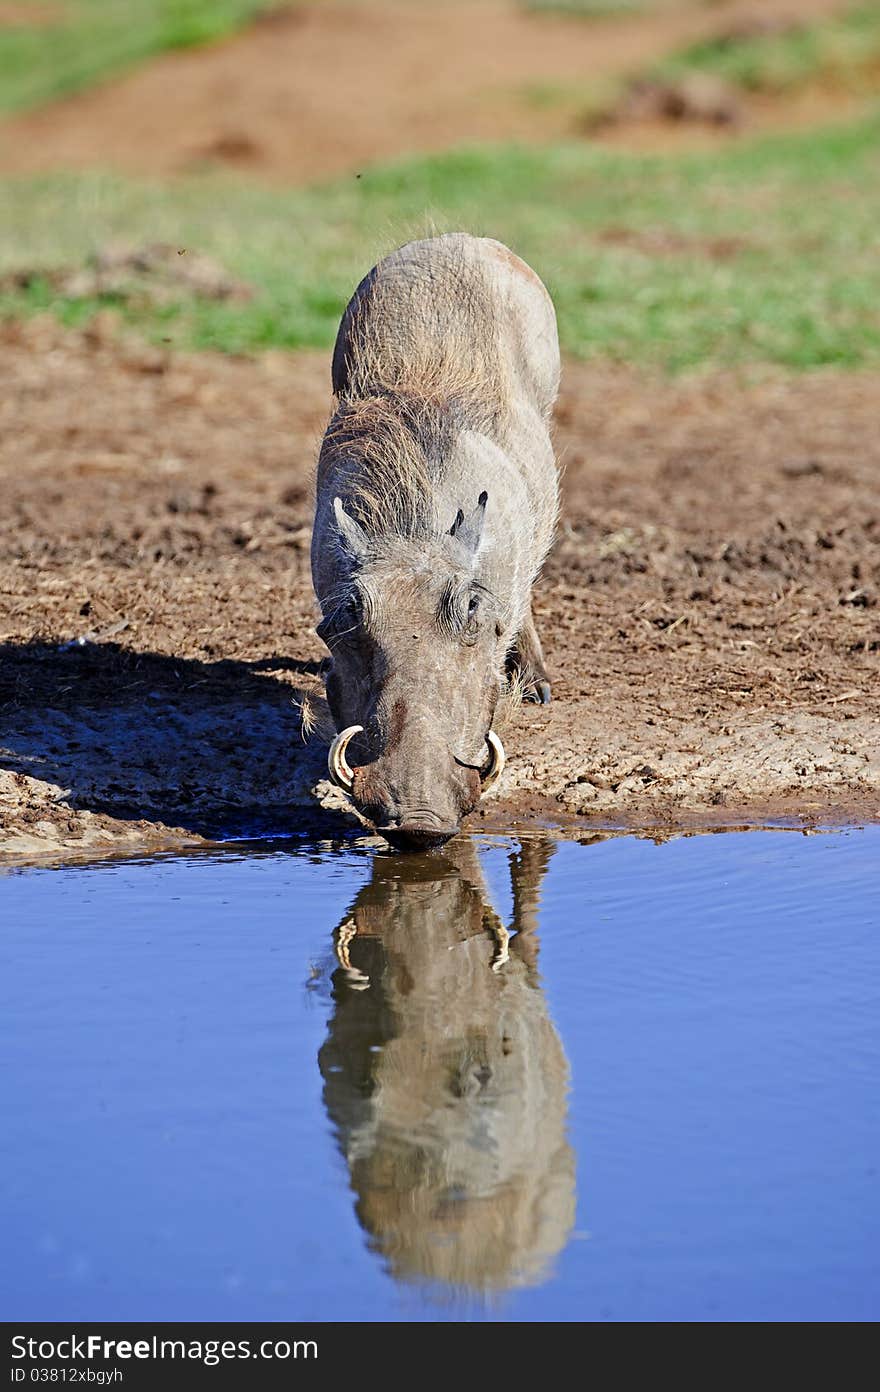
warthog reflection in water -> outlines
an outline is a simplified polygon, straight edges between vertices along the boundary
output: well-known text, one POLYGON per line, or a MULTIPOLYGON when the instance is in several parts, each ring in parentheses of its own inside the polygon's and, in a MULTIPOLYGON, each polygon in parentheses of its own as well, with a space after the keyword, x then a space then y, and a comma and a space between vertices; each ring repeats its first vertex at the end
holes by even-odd
POLYGON ((334 936, 339 966, 333 977, 335 1009, 319 1056, 325 1103, 350 1171, 359 1220, 396 1277, 427 1280, 470 1289, 495 1290, 536 1282, 565 1243, 574 1218, 574 1157, 565 1135, 568 1065, 538 980, 536 923, 539 883, 554 848, 543 839, 527 841, 511 859, 514 910, 511 936, 491 906, 474 844, 456 841, 441 854, 411 858, 376 856, 371 883, 363 888, 334 936))

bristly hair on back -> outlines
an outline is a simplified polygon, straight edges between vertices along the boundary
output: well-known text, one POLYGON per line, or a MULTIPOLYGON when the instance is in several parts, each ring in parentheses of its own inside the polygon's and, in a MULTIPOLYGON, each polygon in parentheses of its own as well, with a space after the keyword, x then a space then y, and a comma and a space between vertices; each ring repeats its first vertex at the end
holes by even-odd
POLYGON ((441 325, 423 312, 418 300, 425 288, 404 280, 385 284, 381 277, 372 280, 350 322, 340 371, 338 404, 324 438, 317 471, 341 469, 346 479, 347 505, 368 534, 419 537, 435 533, 439 525, 435 488, 458 433, 466 429, 491 434, 501 408, 504 386, 490 347, 494 337, 489 328, 496 309, 488 297, 484 303, 453 301, 441 325), (411 298, 410 314, 399 313, 400 297, 411 298))
POLYGON ((447 246, 440 277, 379 264, 360 285, 344 316, 334 356, 334 382, 341 403, 386 393, 416 396, 439 405, 455 400, 490 409, 502 390, 498 357, 498 308, 494 295, 476 281, 462 252, 447 246))
POLYGON ((433 535, 443 521, 437 515, 436 487, 444 459, 451 452, 458 431, 477 425, 470 404, 450 399, 442 403, 415 393, 397 391, 341 401, 330 422, 319 454, 319 476, 325 469, 340 469, 346 480, 347 507, 370 536, 391 535, 413 538, 433 535))

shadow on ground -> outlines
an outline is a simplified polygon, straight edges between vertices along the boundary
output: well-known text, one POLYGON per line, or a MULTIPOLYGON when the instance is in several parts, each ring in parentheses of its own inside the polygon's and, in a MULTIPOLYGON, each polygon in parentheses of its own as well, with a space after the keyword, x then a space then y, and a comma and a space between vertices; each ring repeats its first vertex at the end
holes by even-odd
MULTIPOLYGON (((335 813, 323 813, 309 792, 326 771, 324 743, 303 741, 301 701, 320 699, 319 664, 284 657, 208 663, 127 649, 115 643, 58 644, 38 642, 23 645, 0 645, 0 772, 9 775, 3 785, 3 802, 32 795, 29 779, 62 791, 65 807, 126 820, 145 819, 206 836, 286 831, 317 823, 338 829, 344 824, 335 813)), ((41 787, 37 801, 46 802, 46 787, 41 787)))

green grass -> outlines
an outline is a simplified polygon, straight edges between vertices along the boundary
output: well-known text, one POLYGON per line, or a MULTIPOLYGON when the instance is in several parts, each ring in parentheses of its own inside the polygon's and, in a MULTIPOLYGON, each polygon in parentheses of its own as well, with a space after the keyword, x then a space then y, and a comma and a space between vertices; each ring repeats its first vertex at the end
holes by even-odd
POLYGON ((537 268, 555 297, 564 348, 572 354, 682 370, 704 365, 775 363, 803 369, 880 363, 880 115, 854 126, 768 140, 705 155, 661 159, 623 155, 580 144, 541 149, 474 150, 396 164, 305 191, 277 191, 207 176, 165 186, 100 176, 29 179, 0 185, 7 213, 0 238, 0 270, 82 264, 95 247, 120 238, 136 245, 160 239, 211 255, 257 290, 252 302, 205 302, 184 294, 160 308, 133 301, 56 299, 46 281, 0 293, 0 313, 17 316, 47 309, 69 323, 81 323, 102 306, 115 303, 123 319, 154 340, 238 352, 274 346, 329 345, 352 287, 378 257, 398 242, 434 229, 464 228, 504 239, 537 268))
POLYGON ((861 3, 835 17, 811 23, 800 24, 781 31, 711 39, 694 45, 674 55, 655 68, 654 74, 673 76, 694 70, 711 73, 747 90, 761 92, 782 92, 821 77, 832 77, 846 85, 861 84, 880 63, 880 4, 861 3))
POLYGON ((522 0, 522 8, 532 13, 553 15, 588 19, 622 17, 635 14, 654 7, 649 0, 522 0))
POLYGON ((208 41, 230 33, 267 8, 266 0, 47 0, 41 16, 41 4, 34 4, 34 21, 0 25, 0 111, 8 112, 33 107, 90 86, 160 52, 208 41))

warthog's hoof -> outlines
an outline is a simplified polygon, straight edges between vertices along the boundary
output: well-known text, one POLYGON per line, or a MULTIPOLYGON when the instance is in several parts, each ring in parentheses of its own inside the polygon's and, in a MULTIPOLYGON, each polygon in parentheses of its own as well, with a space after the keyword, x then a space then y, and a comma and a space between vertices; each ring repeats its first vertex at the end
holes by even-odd
POLYGON ((525 690, 523 696, 524 703, 543 704, 549 704, 551 700, 551 686, 549 681, 545 680, 539 680, 529 685, 525 690))

